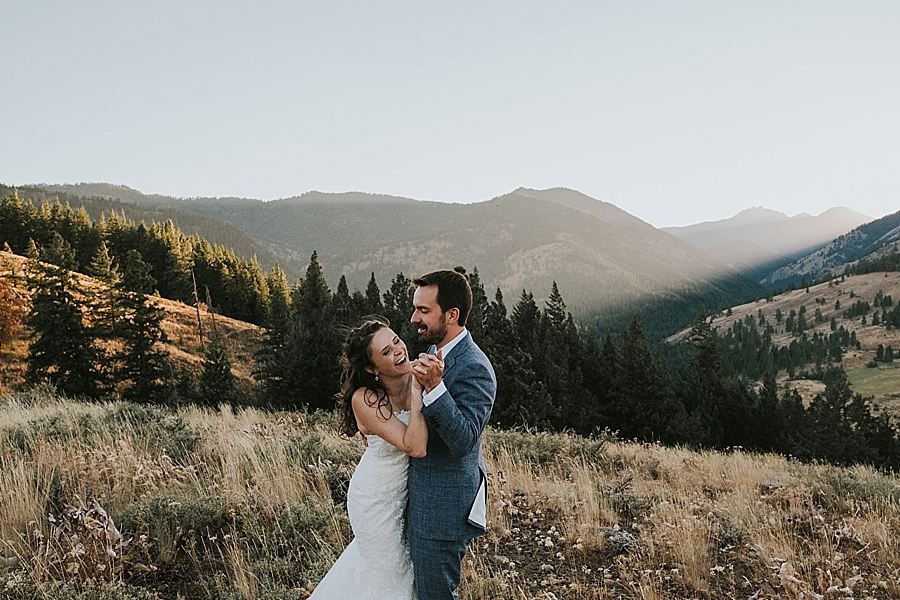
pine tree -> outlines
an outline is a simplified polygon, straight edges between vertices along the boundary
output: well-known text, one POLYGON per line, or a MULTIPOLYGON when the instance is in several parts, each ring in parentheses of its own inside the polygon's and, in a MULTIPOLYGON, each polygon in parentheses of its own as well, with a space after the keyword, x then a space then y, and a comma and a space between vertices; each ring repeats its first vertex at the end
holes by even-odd
POLYGON ((762 451, 779 451, 779 444, 783 437, 783 424, 778 414, 778 388, 774 372, 770 370, 764 374, 759 391, 759 402, 758 417, 755 421, 756 429, 754 437, 754 447, 762 451))
POLYGON ((809 431, 810 451, 813 457, 840 464, 848 464, 866 458, 868 448, 855 427, 849 413, 851 403, 854 399, 851 387, 843 369, 837 369, 831 380, 827 383, 825 393, 816 394, 809 407, 810 427, 809 431))
POLYGON ((338 326, 343 327, 353 327, 359 320, 359 316, 355 314, 353 303, 345 276, 341 275, 337 288, 332 299, 335 321, 338 326))
POLYGON ((114 308, 116 300, 116 286, 120 279, 120 275, 109 252, 105 242, 101 242, 95 254, 89 264, 87 270, 90 275, 99 281, 99 285, 90 302, 93 326, 99 339, 108 340, 114 336, 115 313, 114 308))
POLYGON ((688 342, 692 348, 693 352, 678 386, 678 396, 687 411, 689 422, 688 428, 691 442, 705 446, 716 447, 721 445, 724 431, 720 415, 720 407, 725 397, 725 388, 721 374, 721 352, 705 311, 701 310, 693 324, 688 342))
POLYGON ((592 429, 582 418, 585 407, 594 403, 593 397, 583 386, 582 366, 584 362, 584 347, 571 314, 566 311, 566 305, 555 282, 553 282, 551 293, 542 312, 542 341, 539 347, 541 352, 536 357, 544 366, 542 376, 559 415, 554 424, 557 429, 570 428, 580 433, 590 433, 592 429))
POLYGON ((810 420, 808 412, 804 407, 803 399, 795 389, 785 390, 778 402, 777 412, 778 418, 778 427, 776 431, 778 435, 775 441, 775 450, 781 453, 795 456, 803 460, 810 460, 814 457, 811 446, 810 437, 810 420))
POLYGON ((367 315, 383 315, 384 310, 381 301, 381 294, 375 278, 374 272, 372 272, 366 290, 365 295, 367 302, 365 314, 367 315))
POLYGON ((304 405, 313 409, 320 408, 331 409, 334 404, 333 398, 339 387, 339 366, 340 340, 333 321, 332 296, 325 280, 315 251, 311 257, 304 280, 292 293, 292 312, 285 340, 285 359, 287 368, 284 381, 284 397, 280 400, 290 406, 304 405))
POLYGON ((274 405, 280 405, 287 394, 285 385, 290 367, 285 346, 285 342, 290 325, 290 294, 286 276, 277 264, 268 275, 267 283, 270 293, 266 324, 260 343, 254 357, 256 364, 252 377, 262 385, 262 396, 265 402, 274 405))
POLYGON ((484 336, 484 325, 485 315, 488 305, 488 300, 476 266, 471 273, 467 276, 473 296, 473 303, 466 327, 470 332, 474 341, 481 347, 484 336))
POLYGON ((172 392, 171 387, 173 376, 167 353, 159 345, 168 339, 161 325, 166 312, 154 304, 149 295, 157 283, 150 273, 151 267, 142 258, 138 250, 130 250, 124 259, 122 279, 117 283, 115 311, 116 315, 115 335, 122 341, 122 350, 117 354, 118 378, 125 385, 121 392, 123 399, 142 403, 165 402, 171 399, 172 392))
POLYGON ((33 384, 46 381, 54 385, 61 393, 97 398, 104 392, 105 374, 101 367, 104 363, 103 354, 85 317, 84 293, 67 267, 75 265, 74 254, 66 242, 57 233, 51 246, 42 255, 43 263, 37 257, 29 259, 28 283, 32 296, 32 307, 25 321, 32 331, 27 362, 26 381, 33 384))
POLYGON ((684 409, 673 395, 666 372, 653 357, 639 318, 635 313, 626 331, 622 334, 619 347, 616 380, 618 395, 610 409, 611 428, 620 431, 624 438, 636 438, 646 441, 673 441, 681 434, 684 418, 684 409))
POLYGON ((540 311, 534 300, 534 295, 523 290, 519 300, 513 308, 511 319, 515 339, 520 347, 529 354, 534 355, 538 349, 538 345, 541 338, 541 318, 540 311))
POLYGON ((240 405, 246 403, 246 396, 237 385, 232 369, 232 365, 225 347, 220 342, 217 336, 213 336, 207 348, 202 365, 202 370, 198 383, 198 393, 202 402, 210 406, 217 406, 221 404, 240 405))

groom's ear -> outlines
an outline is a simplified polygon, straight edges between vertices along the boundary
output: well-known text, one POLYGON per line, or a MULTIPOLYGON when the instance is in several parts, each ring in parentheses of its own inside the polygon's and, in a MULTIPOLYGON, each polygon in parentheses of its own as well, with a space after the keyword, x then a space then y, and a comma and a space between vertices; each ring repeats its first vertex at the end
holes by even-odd
POLYGON ((454 307, 447 310, 447 318, 451 323, 459 325, 459 320, 460 312, 458 308, 454 307))

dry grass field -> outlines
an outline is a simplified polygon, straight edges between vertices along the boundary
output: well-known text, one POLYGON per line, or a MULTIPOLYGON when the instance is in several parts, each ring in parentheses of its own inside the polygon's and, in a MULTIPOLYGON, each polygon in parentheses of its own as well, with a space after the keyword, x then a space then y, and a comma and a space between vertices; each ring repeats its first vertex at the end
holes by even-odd
MULTIPOLYGON (((0 597, 84 599, 305 598, 352 537, 343 501, 347 481, 363 449, 359 441, 339 438, 331 415, 189 408, 174 411, 132 404, 75 402, 41 389, 0 396, 0 535, 4 567, 0 567, 0 597)), ((705 452, 559 434, 489 430, 484 443, 490 475, 489 532, 474 544, 467 558, 461 596, 466 599, 720 599, 900 598, 900 480, 865 467, 845 468, 802 464, 779 456, 705 452)))

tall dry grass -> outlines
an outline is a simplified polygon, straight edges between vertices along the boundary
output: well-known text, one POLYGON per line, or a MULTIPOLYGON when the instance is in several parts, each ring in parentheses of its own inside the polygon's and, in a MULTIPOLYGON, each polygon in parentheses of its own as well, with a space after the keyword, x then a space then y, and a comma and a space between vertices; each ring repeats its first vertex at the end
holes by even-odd
MULTIPOLYGON (((56 397, 49 389, 0 396, 0 532, 5 566, 0 567, 0 596, 14 598, 305 598, 352 537, 343 502, 347 482, 363 449, 360 443, 338 437, 332 415, 201 408, 166 409, 131 404, 83 402, 56 397)), ((485 457, 490 471, 489 532, 474 542, 464 564, 463 598, 543 599, 650 598, 900 598, 900 481, 867 467, 842 468, 805 464, 773 455, 707 452, 623 442, 609 436, 587 439, 572 435, 490 430, 485 439, 485 457)))

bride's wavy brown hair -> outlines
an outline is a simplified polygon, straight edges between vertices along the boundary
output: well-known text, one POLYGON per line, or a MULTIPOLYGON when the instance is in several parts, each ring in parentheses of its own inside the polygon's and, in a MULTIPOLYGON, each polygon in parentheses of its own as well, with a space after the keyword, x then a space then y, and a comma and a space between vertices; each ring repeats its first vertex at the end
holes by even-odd
POLYGON ((359 431, 352 405, 353 394, 360 388, 367 388, 372 394, 366 394, 366 403, 377 408, 380 414, 384 414, 386 419, 390 418, 391 406, 387 389, 367 368, 374 367, 368 350, 373 337, 380 330, 389 326, 389 322, 381 317, 372 317, 349 331, 343 346, 340 362, 342 367, 341 380, 341 391, 336 395, 338 412, 340 417, 340 432, 347 437, 354 437, 359 431))

